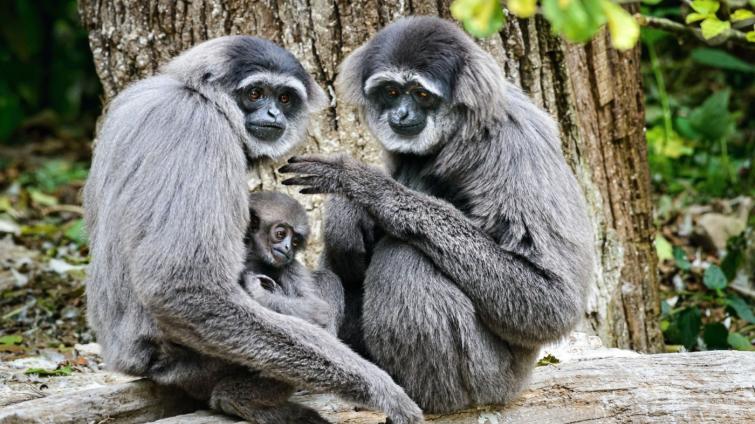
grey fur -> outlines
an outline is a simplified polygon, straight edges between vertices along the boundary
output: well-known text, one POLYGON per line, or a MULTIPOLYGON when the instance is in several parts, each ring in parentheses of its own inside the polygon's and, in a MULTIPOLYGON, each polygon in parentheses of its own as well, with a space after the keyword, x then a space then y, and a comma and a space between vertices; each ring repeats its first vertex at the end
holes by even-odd
POLYGON ((92 257, 87 284, 89 322, 95 330, 109 368, 132 375, 147 376, 161 384, 174 385, 224 411, 259 423, 324 422, 314 411, 286 401, 293 387, 330 392, 364 405, 385 411, 396 423, 421 423, 421 412, 385 372, 357 355, 324 329, 266 309, 244 292, 239 282, 245 261, 244 235, 250 220, 245 171, 264 157, 277 157, 302 140, 307 114, 278 142, 258 142, 245 131, 243 115, 230 94, 244 78, 262 71, 295 76, 308 90, 307 111, 312 111, 324 95, 291 54, 269 42, 254 37, 236 36, 212 40, 194 47, 169 63, 160 74, 133 84, 112 101, 99 134, 84 199, 92 257), (271 379, 282 384, 266 384, 271 379))
MULTIPOLYGON (((322 270, 312 273, 294 257, 288 264, 272 265, 267 252, 259 252, 267 249, 255 241, 255 237, 269 239, 268 227, 275 224, 285 224, 303 237, 302 244, 294 248, 294 256, 305 248, 309 231, 308 218, 302 204, 286 194, 274 192, 259 192, 250 194, 250 215, 255 217, 249 231, 256 234, 247 234, 247 259, 244 278, 244 288, 257 302, 281 314, 297 317, 326 329, 332 334, 336 334, 336 320, 343 315, 342 305, 339 301, 332 305, 325 301, 320 292, 330 287, 343 290, 339 280, 330 270, 322 270), (272 286, 269 290, 263 287, 259 280, 261 275, 268 278, 272 286)), ((337 297, 343 296, 338 292, 337 297)))
POLYGON ((309 156, 292 158, 282 171, 301 174, 283 182, 304 186, 303 193, 332 193, 326 212, 324 265, 338 274, 345 288, 346 314, 339 335, 390 373, 426 412, 442 412, 479 404, 510 402, 525 384, 540 346, 566 335, 582 317, 594 266, 591 230, 580 188, 564 159, 555 122, 518 89, 505 81, 494 60, 453 24, 436 18, 406 18, 388 26, 345 60, 336 83, 342 98, 358 105, 367 116, 376 112, 363 86, 370 76, 387 68, 420 73, 449 95, 444 98, 445 114, 430 141, 432 148, 406 155, 389 140, 394 137, 368 117, 369 128, 384 146, 390 175, 346 157, 309 156))

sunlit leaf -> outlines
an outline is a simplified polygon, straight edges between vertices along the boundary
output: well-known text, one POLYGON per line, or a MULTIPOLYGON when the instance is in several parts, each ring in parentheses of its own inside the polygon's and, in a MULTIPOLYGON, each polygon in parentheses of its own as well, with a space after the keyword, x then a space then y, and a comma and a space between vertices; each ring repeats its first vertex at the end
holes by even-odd
POLYGON ((532 16, 536 13, 537 9, 537 0, 508 0, 507 3, 508 9, 515 15, 521 18, 527 18, 532 16))
POLYGON ((659 262, 660 261, 673 259, 672 246, 660 233, 656 234, 655 243, 656 250, 659 262))
POLYGON ((67 226, 64 235, 69 239, 80 245, 83 245, 87 243, 87 235, 83 219, 78 219, 67 226))
POLYGON ((15 345, 19 344, 23 342, 23 337, 18 335, 8 335, 4 336, 0 336, 0 345, 15 345))
POLYGON ((548 354, 542 358, 538 360, 537 365, 538 366, 556 365, 556 364, 560 363, 560 360, 551 354, 548 354))
POLYGON ((664 0, 642 0, 643 5, 644 4, 651 5, 656 5, 662 2, 664 0))
POLYGON ((670 133, 666 133, 665 129, 661 124, 653 127, 646 132, 646 137, 652 149, 654 154, 668 158, 675 159, 686 155, 690 155, 695 151, 689 147, 687 141, 674 131, 670 129, 670 133))
POLYGON ((608 26, 611 36, 612 45, 619 50, 625 50, 633 48, 636 44, 639 38, 640 33, 640 29, 639 25, 633 17, 624 9, 620 6, 608 0, 602 0, 603 10, 608 21, 608 26))
POLYGON ((754 31, 750 31, 746 33, 746 39, 748 42, 755 43, 755 29, 754 31))
POLYGON ((708 17, 707 15, 696 13, 691 13, 685 17, 685 22, 688 23, 688 24, 704 20, 708 17))
POLYGON ((606 21, 606 17, 601 7, 601 0, 573 0, 563 4, 558 0, 542 0, 542 7, 543 14, 550 23, 554 31, 558 33, 571 42, 585 42, 592 38, 592 37, 606 21))
POLYGON ((750 351, 755 350, 752 345, 749 339, 742 335, 735 332, 733 332, 728 335, 727 339, 727 343, 733 348, 737 350, 744 351, 750 351))
POLYGON ((706 0, 695 0, 690 3, 693 10, 701 14, 708 15, 713 14, 719 9, 720 5, 718 1, 706 0))
POLYGON ((722 21, 715 17, 707 17, 701 24, 701 30, 703 37, 707 40, 713 38, 718 35, 730 29, 731 24, 727 21, 722 21))
POLYGON ((472 35, 478 37, 486 37, 498 32, 502 27, 505 21, 505 17, 499 0, 454 0, 450 7, 451 14, 456 19, 462 22, 466 31, 472 35))
POLYGON ((721 269, 716 265, 711 265, 704 271, 703 281, 704 285, 708 288, 712 290, 724 289, 727 285, 727 281, 726 277, 721 269))
POLYGON ((755 17, 755 13, 749 10, 745 9, 737 9, 730 17, 731 21, 734 22, 740 21, 748 19, 753 18, 755 17))
POLYGON ((30 190, 29 193, 31 198, 35 204, 43 206, 53 206, 58 204, 58 200, 53 196, 45 194, 37 190, 30 190))

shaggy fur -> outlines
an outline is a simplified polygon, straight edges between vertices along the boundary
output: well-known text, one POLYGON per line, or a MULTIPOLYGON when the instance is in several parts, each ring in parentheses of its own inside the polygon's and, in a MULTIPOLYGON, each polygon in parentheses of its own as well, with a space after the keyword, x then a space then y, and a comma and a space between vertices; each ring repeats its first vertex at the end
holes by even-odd
POLYGON ((214 407, 257 423, 324 422, 315 412, 287 401, 291 386, 332 393, 383 411, 397 423, 421 423, 421 412, 385 372, 355 354, 324 329, 265 308, 244 292, 239 280, 245 264, 244 236, 250 221, 245 172, 263 157, 278 157, 303 139, 308 113, 302 113, 298 124, 290 124, 280 140, 264 143, 251 137, 244 128, 244 116, 232 95, 243 79, 261 73, 294 77, 307 89, 307 112, 324 104, 325 95, 291 54, 270 42, 250 36, 223 37, 198 45, 171 61, 160 74, 133 84, 112 101, 98 137, 91 172, 84 191, 87 227, 90 235, 92 258, 87 284, 88 318, 102 345, 104 358, 111 369, 133 375, 149 377, 161 384, 178 386, 214 407), (283 384, 265 383, 268 378, 283 384))
MULTIPOLYGON (((287 263, 278 265, 272 258, 270 251, 270 228, 278 224, 285 224, 302 237, 301 244, 293 248, 294 255, 305 249, 310 230, 306 213, 302 205, 294 199, 286 194, 274 192, 260 192, 250 194, 250 210, 251 224, 246 238, 247 258, 244 280, 245 289, 256 301, 274 311, 286 315, 297 317, 326 329, 332 334, 336 334, 336 323, 342 316, 343 312, 340 304, 331 305, 322 299, 333 297, 332 290, 342 292, 342 285, 336 276, 328 270, 310 271, 294 257, 287 263), (260 275, 269 278, 272 286, 269 290, 263 287, 259 281, 260 275)), ((335 293, 335 297, 343 297, 342 293, 335 293)))
POLYGON ((594 266, 591 232, 582 194, 563 157, 555 122, 515 87, 505 81, 494 60, 454 25, 433 17, 406 18, 388 26, 345 60, 336 84, 342 97, 360 107, 372 132, 385 147, 390 176, 347 157, 294 157, 282 171, 302 174, 283 183, 304 185, 303 193, 334 193, 326 211, 324 264, 339 276, 345 288, 346 314, 339 334, 350 344, 365 353, 389 373, 426 412, 442 412, 480 404, 510 402, 524 386, 540 346, 566 335, 582 317, 594 266), (395 149, 395 135, 375 123, 375 110, 364 88, 372 75, 399 70, 407 75, 415 73, 432 82, 438 91, 444 92, 444 116, 438 117, 429 142, 424 134, 400 141, 406 146, 418 140, 423 149, 395 149))

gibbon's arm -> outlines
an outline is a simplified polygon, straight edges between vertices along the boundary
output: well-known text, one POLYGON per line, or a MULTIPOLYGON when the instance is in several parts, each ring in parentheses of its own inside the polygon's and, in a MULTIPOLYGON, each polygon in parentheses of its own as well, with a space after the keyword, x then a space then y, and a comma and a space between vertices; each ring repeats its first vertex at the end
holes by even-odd
POLYGON ((130 114, 116 114, 124 129, 114 127, 103 142, 113 147, 99 150, 99 159, 125 170, 104 184, 95 199, 100 211, 97 226, 104 225, 102 211, 117 217, 121 227, 110 229, 110 237, 121 237, 123 249, 115 254, 126 255, 127 272, 137 298, 167 337, 203 353, 255 369, 279 380, 315 391, 326 391, 383 411, 400 422, 420 423, 421 412, 384 371, 364 360, 323 329, 265 309, 244 292, 238 280, 243 268, 245 253, 243 239, 249 219, 245 176, 247 165, 241 142, 231 129, 226 117, 203 97, 187 89, 161 90, 158 83, 155 91, 145 93, 160 98, 149 108, 133 107, 130 114))
MULTIPOLYGON (((561 234, 550 234, 542 246, 553 247, 553 251, 542 252, 543 263, 538 263, 516 252, 504 249, 460 212, 448 203, 405 187, 381 172, 347 157, 311 155, 293 158, 280 170, 304 175, 286 180, 284 184, 305 186, 301 193, 329 193, 340 194, 367 210, 384 231, 415 246, 427 255, 441 271, 454 281, 476 306, 478 313, 491 330, 507 341, 524 346, 534 346, 558 339, 571 329, 581 317, 586 281, 569 278, 569 272, 560 272, 563 264, 586 265, 590 253, 585 251, 582 246, 564 246, 568 238, 561 234)), ((547 223, 525 222, 528 227, 548 227, 547 223)), ((580 211, 553 210, 549 213, 584 213, 580 211)), ((535 205, 542 209, 547 209, 546 205, 535 205)))

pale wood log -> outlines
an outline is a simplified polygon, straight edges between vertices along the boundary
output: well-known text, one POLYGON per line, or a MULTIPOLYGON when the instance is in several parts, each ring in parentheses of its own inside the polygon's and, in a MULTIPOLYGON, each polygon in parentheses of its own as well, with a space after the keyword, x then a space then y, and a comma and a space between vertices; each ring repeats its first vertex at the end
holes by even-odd
MULTIPOLYGON (((755 353, 730 351, 644 355, 626 351, 604 349, 590 355, 589 359, 535 368, 530 386, 517 401, 507 407, 490 406, 437 416, 427 416, 428 422, 442 424, 479 423, 570 423, 581 422, 626 423, 713 422, 738 423, 755 422, 755 353)), ((61 423, 98 422, 105 419, 111 424, 155 421, 161 424, 239 423, 238 419, 216 415, 206 410, 180 416, 181 409, 196 407, 195 403, 183 399, 172 390, 158 387, 147 381, 140 381, 46 397, 0 408, 0 423, 61 423)), ((330 395, 306 395, 294 399, 319 410, 325 418, 339 424, 376 424, 385 422, 382 414, 358 409, 330 395)))

